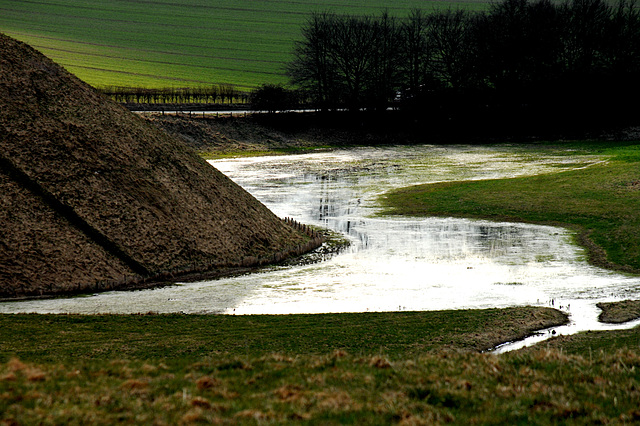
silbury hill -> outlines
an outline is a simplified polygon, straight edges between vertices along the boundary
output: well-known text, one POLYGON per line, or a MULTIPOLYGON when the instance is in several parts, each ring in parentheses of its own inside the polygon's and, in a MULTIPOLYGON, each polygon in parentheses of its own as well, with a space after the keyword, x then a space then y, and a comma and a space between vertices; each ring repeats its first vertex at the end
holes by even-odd
POLYGON ((200 158, 188 147, 101 95, 49 59, 27 45, 0 34, 0 297, 11 297, 99 290, 128 286, 144 277, 162 277, 168 274, 206 268, 255 263, 260 259, 275 259, 308 242, 309 237, 286 224, 250 195, 200 158))

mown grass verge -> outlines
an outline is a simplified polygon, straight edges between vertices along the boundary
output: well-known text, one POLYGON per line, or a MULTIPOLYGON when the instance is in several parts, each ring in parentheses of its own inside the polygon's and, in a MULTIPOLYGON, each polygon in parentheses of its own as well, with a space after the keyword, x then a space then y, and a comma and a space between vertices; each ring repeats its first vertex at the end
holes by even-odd
MULTIPOLYGON (((484 218, 503 221, 523 221, 564 226, 578 231, 578 241, 588 249, 590 263, 608 268, 640 273, 640 146, 636 143, 585 143, 579 146, 586 153, 599 153, 608 157, 608 161, 580 170, 523 178, 445 183, 418 186, 396 190, 386 194, 380 200, 387 215, 424 216, 446 216, 484 218)), ((542 151, 546 145, 540 145, 542 151)))

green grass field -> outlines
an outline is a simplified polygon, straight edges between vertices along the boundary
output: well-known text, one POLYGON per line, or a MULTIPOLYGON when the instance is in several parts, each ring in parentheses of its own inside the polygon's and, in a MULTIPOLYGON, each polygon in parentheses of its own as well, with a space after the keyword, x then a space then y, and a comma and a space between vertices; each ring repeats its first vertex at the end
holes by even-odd
POLYGON ((74 0, 0 0, 0 32, 30 44, 93 86, 179 87, 226 83, 245 89, 265 83, 282 83, 286 80, 283 74, 295 41, 300 39, 300 28, 312 11, 330 11, 353 14, 377 14, 386 9, 394 16, 405 17, 412 8, 430 9, 447 7, 484 8, 489 3, 483 0, 471 1, 372 0, 365 2, 361 0, 338 1, 334 0, 270 0, 266 1, 240 0, 229 2, 218 0, 187 0, 180 2, 171 0, 138 1, 116 0, 111 1, 89 0, 81 2, 74 0))
POLYGON ((537 330, 567 322, 567 316, 556 310, 538 307, 518 307, 502 309, 408 312, 322 314, 312 315, 258 315, 244 316, 208 315, 0 315, 0 363, 16 357, 24 361, 52 362, 129 359, 191 363, 210 356, 263 356, 276 353, 292 356, 306 354, 323 355, 339 349, 355 355, 383 355, 393 360, 410 357, 447 348, 454 350, 477 352, 489 349, 501 343, 525 337, 537 330))

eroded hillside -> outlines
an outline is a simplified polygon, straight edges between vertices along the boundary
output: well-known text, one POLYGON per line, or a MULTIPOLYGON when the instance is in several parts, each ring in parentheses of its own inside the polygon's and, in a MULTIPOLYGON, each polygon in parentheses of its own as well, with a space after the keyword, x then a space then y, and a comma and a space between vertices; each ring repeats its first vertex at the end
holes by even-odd
POLYGON ((284 223, 259 202, 196 155, 190 148, 102 96, 29 46, 0 34, 0 294, 7 296, 54 293, 97 288, 104 282, 114 283, 125 277, 153 276, 164 271, 188 270, 197 265, 214 263, 219 265, 236 263, 248 258, 271 257, 307 242, 308 238, 284 223))

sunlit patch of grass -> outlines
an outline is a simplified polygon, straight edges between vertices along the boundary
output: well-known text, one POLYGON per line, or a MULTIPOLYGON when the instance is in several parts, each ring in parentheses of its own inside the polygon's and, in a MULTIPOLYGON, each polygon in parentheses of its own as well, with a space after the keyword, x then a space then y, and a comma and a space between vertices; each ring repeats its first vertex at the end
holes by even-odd
MULTIPOLYGON (((476 217, 504 221, 522 221, 566 226, 579 231, 578 241, 588 249, 588 259, 596 265, 640 273, 640 191, 635 191, 633 182, 637 181, 640 164, 640 145, 629 142, 605 144, 584 142, 581 151, 596 154, 609 156, 609 161, 592 165, 588 168, 522 178, 442 183, 416 186, 392 191, 381 197, 380 201, 388 215, 476 217)), ((546 146, 540 145, 540 151, 544 152, 546 146)))

